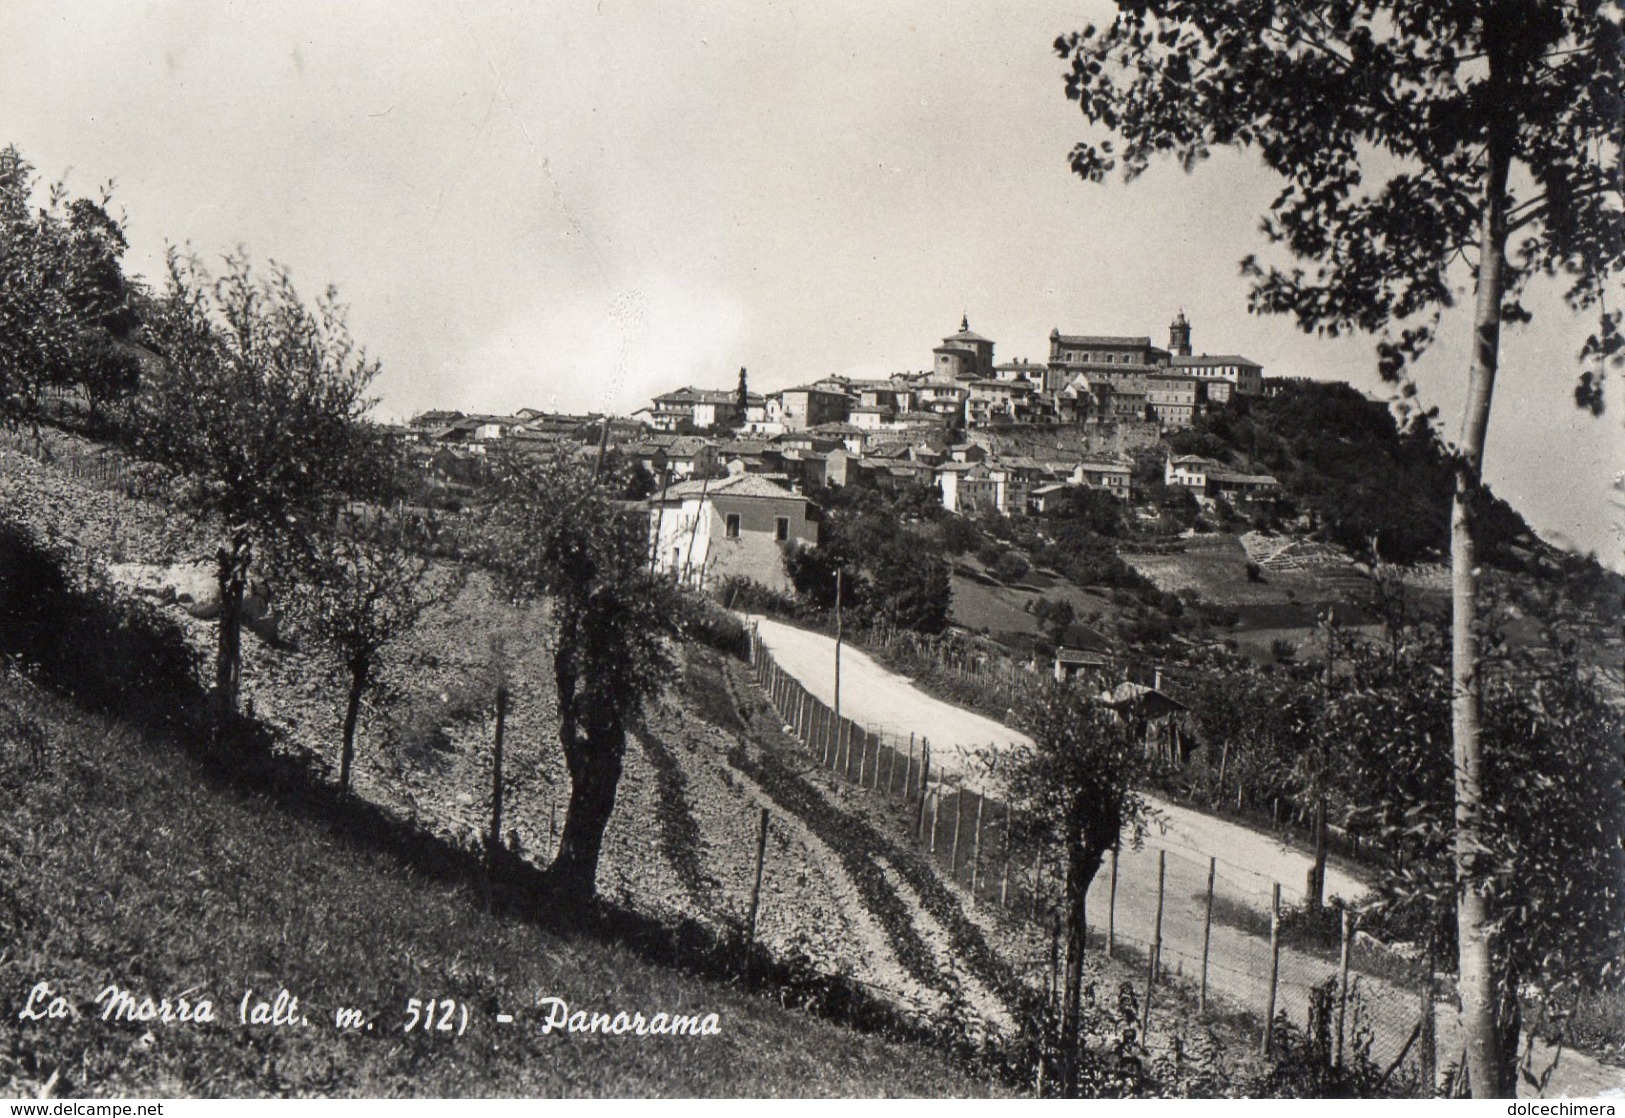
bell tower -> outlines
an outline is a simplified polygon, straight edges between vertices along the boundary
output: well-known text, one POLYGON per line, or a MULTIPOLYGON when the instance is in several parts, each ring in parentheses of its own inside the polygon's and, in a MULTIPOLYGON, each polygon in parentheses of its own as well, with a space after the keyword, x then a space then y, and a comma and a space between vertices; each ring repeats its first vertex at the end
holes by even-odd
POLYGON ((1191 328, 1184 314, 1182 308, 1170 325, 1170 336, 1169 348, 1171 353, 1177 356, 1192 356, 1191 333, 1191 328))

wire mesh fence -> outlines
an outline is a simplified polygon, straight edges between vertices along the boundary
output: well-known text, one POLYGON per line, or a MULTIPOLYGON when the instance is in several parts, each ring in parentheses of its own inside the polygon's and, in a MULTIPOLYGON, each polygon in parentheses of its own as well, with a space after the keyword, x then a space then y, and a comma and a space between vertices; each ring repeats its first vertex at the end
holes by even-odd
MULTIPOLYGON (((1086 906, 1092 931, 1107 954, 1142 968, 1149 986, 1178 981, 1197 991, 1200 1006, 1256 1018, 1261 1050, 1275 1044, 1274 1024, 1283 1018, 1301 1029, 1312 1018, 1316 997, 1330 997, 1331 1023, 1339 1058, 1362 1056, 1393 1078, 1431 1082, 1436 1075, 1434 1008, 1439 991, 1421 963, 1358 933, 1357 913, 1296 903, 1299 893, 1246 866, 1151 835, 1141 846, 1113 852, 1090 886, 1086 906)), ((1042 942, 1054 936, 1056 901, 1064 892, 1064 870, 1057 850, 1018 850, 1011 841, 1013 808, 963 773, 935 767, 930 740, 894 725, 864 725, 838 715, 781 667, 753 630, 750 645, 757 681, 786 726, 819 765, 852 784, 907 806, 914 841, 974 905, 994 905, 1034 928, 1039 957, 1020 966, 1043 987, 1054 982, 1054 961, 1043 957, 1042 942)), ((1158 1027, 1154 992, 1148 1016, 1153 1033, 1158 1027)))

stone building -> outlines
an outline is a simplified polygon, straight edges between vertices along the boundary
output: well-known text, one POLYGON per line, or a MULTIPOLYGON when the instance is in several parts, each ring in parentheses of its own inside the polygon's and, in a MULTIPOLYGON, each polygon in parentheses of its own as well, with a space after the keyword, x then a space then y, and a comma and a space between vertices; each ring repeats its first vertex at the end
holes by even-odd
POLYGON ((993 348, 994 342, 970 330, 967 316, 963 316, 959 331, 943 339, 943 344, 934 349, 933 371, 938 378, 964 381, 994 378, 993 348))

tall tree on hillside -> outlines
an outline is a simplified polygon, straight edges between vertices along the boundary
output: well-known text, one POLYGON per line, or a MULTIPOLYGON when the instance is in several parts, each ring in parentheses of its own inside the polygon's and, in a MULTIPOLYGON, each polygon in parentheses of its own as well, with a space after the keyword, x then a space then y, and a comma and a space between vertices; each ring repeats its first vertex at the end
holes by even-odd
POLYGON ((61 183, 51 187, 43 206, 32 204, 36 185, 33 168, 12 145, 0 151, 0 419, 14 423, 41 419, 46 388, 80 382, 93 406, 133 389, 140 366, 132 343, 138 327, 133 288, 124 275, 121 263, 126 244, 122 223, 110 213, 111 188, 103 188, 98 200, 70 199, 61 183))
POLYGON ((330 529, 342 503, 375 490, 392 476, 381 464, 380 442, 364 415, 371 403, 364 393, 379 369, 351 339, 344 309, 331 287, 313 305, 304 302, 281 267, 261 275, 241 254, 227 258, 225 274, 214 280, 172 251, 168 285, 152 324, 152 338, 162 362, 132 406, 131 423, 138 451, 175 469, 188 483, 181 496, 199 512, 218 521, 223 539, 215 560, 221 601, 215 679, 216 713, 222 723, 235 713, 240 681, 243 602, 257 548, 270 552, 266 559, 306 553, 312 541, 330 529))
POLYGON ((1393 380, 1431 342, 1463 276, 1475 287, 1471 361, 1466 373, 1467 404, 1454 454, 1456 481, 1451 529, 1454 604, 1452 676, 1459 981, 1473 1092, 1487 1098, 1513 1089, 1496 1012, 1498 971, 1506 956, 1489 901, 1481 733, 1475 522, 1483 502, 1482 463, 1503 322, 1527 321, 1521 293, 1535 275, 1564 276, 1570 307, 1599 313, 1599 325, 1580 355, 1597 366, 1581 376, 1575 398, 1594 412, 1603 407, 1603 369, 1622 360, 1621 311, 1603 303, 1610 279, 1625 266, 1620 165, 1625 132, 1620 96, 1625 59, 1618 8, 1591 0, 1244 0, 1121 0, 1111 26, 1061 36, 1055 48, 1070 63, 1065 89, 1089 122, 1115 138, 1093 137, 1073 147, 1070 166, 1092 182, 1119 170, 1131 180, 1164 154, 1191 168, 1215 147, 1252 149, 1285 181, 1262 225, 1268 240, 1314 268, 1242 264, 1253 281, 1252 311, 1291 314, 1306 331, 1376 333, 1381 373, 1393 380))
POLYGON ((747 411, 749 395, 747 385, 747 373, 746 368, 742 366, 739 373, 735 396, 735 402, 739 417, 739 422, 743 423, 747 411))
POLYGON ((1066 946, 1060 1050, 1063 1089, 1067 1097, 1076 1097, 1081 1043, 1083 961, 1087 938, 1087 893, 1108 852, 1126 841, 1137 846, 1154 811, 1140 791, 1149 775, 1150 760, 1135 726, 1097 700, 1089 685, 1053 686, 1025 712, 1023 721, 1034 743, 1028 748, 984 754, 993 777, 1002 783, 1015 814, 1014 835, 1025 845, 1059 850, 1065 869, 1065 924, 1066 946))
POLYGON ((409 521, 385 513, 376 519, 357 518, 320 538, 306 560, 292 612, 316 640, 340 662, 347 676, 346 702, 342 725, 339 782, 341 795, 349 795, 360 709, 368 690, 376 687, 383 658, 391 644, 410 631, 430 604, 455 595, 461 575, 450 571, 433 578, 422 540, 409 521))
POLYGON ((627 728, 645 699, 660 691, 675 666, 665 638, 680 627, 682 592, 649 570, 647 514, 628 509, 619 496, 627 481, 574 456, 546 457, 514 453, 496 458, 492 499, 483 516, 482 561, 501 574, 515 596, 548 601, 560 737, 571 782, 571 796, 558 849, 546 877, 558 899, 578 906, 592 899, 603 836, 613 810, 623 764, 627 728))

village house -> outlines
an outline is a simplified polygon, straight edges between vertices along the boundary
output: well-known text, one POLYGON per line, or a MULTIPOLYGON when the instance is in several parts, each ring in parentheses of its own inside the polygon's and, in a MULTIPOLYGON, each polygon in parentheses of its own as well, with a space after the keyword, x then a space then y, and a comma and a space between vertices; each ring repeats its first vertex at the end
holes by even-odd
POLYGON ((964 425, 969 389, 963 383, 926 376, 913 384, 914 410, 937 417, 948 426, 957 427, 964 425))
POLYGON ((820 510, 804 496, 795 494, 760 476, 741 473, 718 479, 682 482, 645 502, 650 514, 651 549, 656 569, 687 585, 705 588, 736 574, 783 592, 791 590, 781 559, 785 546, 817 546, 820 510))
POLYGON ((674 480, 691 478, 703 473, 713 473, 720 467, 716 445, 699 436, 662 434, 625 446, 625 453, 657 479, 667 476, 674 480))
POLYGON ((967 382, 969 390, 966 417, 967 424, 973 426, 985 426, 995 422, 1016 422, 1031 418, 1036 386, 1025 380, 978 379, 967 382))
POLYGON ((747 392, 745 410, 740 409, 737 392, 728 390, 712 390, 686 387, 655 397, 649 413, 649 422, 658 430, 668 432, 688 430, 706 430, 717 426, 738 427, 747 421, 747 411, 753 408, 765 409, 765 399, 759 395, 747 392))
POLYGON ((1272 476, 1241 473, 1213 460, 1196 455, 1170 456, 1165 463, 1165 485, 1191 488, 1202 498, 1212 499, 1222 496, 1235 501, 1254 501, 1271 497, 1280 491, 1280 482, 1272 476))
POLYGON ((1209 400, 1216 403, 1227 402, 1232 395, 1261 396, 1263 391, 1263 369, 1259 364, 1239 355, 1204 355, 1195 356, 1176 355, 1170 359, 1169 367, 1171 372, 1188 375, 1204 382, 1209 400))
POLYGON ((1123 500, 1131 498, 1132 467, 1128 462, 1112 460, 1081 460, 1074 467, 1067 480, 1071 483, 1104 490, 1123 500))
POLYGON ((1100 675, 1112 670, 1113 659, 1108 652, 1064 647, 1057 648, 1053 664, 1053 676, 1057 683, 1066 683, 1081 675, 1100 675))
POLYGON ((784 390, 768 397, 766 407, 766 423, 779 425, 784 432, 799 431, 829 423, 841 423, 847 420, 852 398, 838 387, 814 384, 784 390))
POLYGON ((1147 403, 1163 431, 1181 430, 1190 426, 1206 400, 1207 383, 1193 376, 1153 375, 1144 379, 1147 389, 1147 403))

